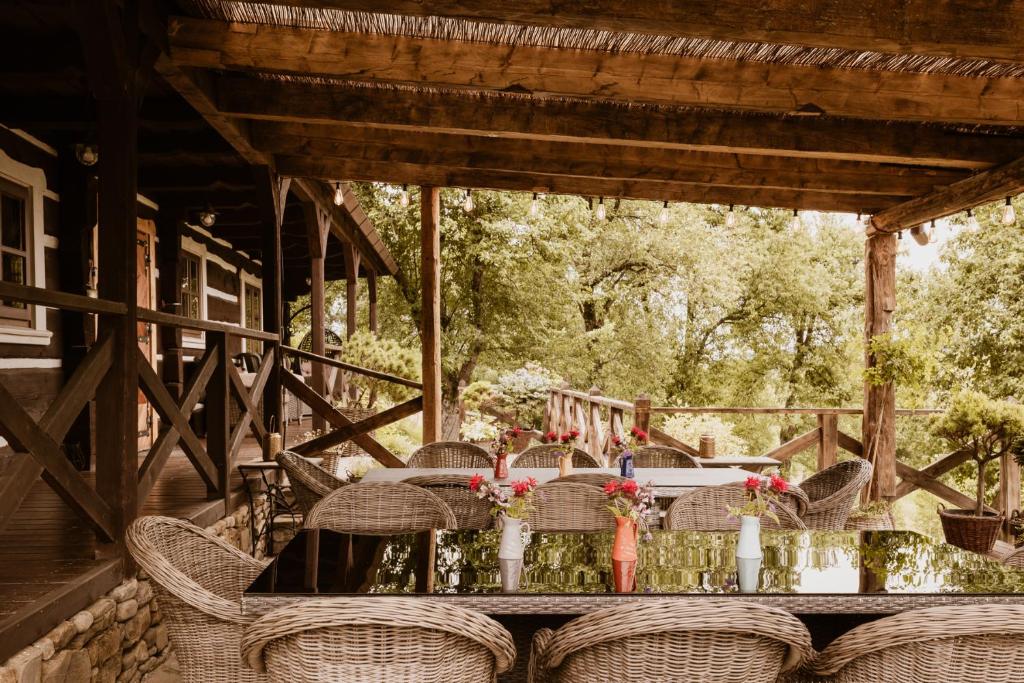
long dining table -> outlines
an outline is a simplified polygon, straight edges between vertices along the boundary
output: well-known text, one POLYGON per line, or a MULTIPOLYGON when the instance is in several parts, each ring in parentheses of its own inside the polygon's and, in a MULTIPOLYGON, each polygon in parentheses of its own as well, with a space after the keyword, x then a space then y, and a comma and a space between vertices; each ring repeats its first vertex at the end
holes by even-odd
POLYGON ((947 605, 1005 603, 1024 604, 1024 574, 992 560, 909 531, 843 532, 815 531, 766 531, 761 535, 764 555, 755 592, 742 593, 737 583, 736 532, 654 531, 651 540, 640 543, 636 592, 614 593, 611 566, 612 533, 531 533, 527 542, 522 586, 517 593, 502 593, 497 555, 499 531, 456 530, 392 536, 358 536, 323 530, 302 530, 241 596, 243 614, 255 616, 323 597, 344 596, 373 600, 389 595, 402 595, 475 610, 496 618, 514 634, 521 662, 501 681, 522 681, 532 633, 541 626, 557 627, 573 617, 607 607, 649 600, 743 600, 780 607, 806 620, 811 629, 834 629, 815 643, 819 647, 838 634, 833 630, 910 609, 947 605))

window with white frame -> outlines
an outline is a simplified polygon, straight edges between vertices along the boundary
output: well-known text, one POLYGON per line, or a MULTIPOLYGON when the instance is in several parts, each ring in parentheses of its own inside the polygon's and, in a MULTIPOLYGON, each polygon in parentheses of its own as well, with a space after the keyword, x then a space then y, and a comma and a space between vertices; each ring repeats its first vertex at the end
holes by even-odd
MULTIPOLYGON (((42 169, 26 165, 13 159, 0 148, 0 280, 15 284, 45 287, 43 209, 43 196, 46 189, 46 179, 42 169)), ((46 329, 46 312, 44 307, 30 306, 17 301, 3 300, 0 304, 0 343, 47 345, 52 335, 46 329)))

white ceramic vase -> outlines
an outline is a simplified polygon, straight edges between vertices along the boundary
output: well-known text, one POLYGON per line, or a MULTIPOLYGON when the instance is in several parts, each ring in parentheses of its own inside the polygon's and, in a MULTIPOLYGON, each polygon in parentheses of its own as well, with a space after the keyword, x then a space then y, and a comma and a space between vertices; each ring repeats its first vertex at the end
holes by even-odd
POLYGON ((761 523, 760 517, 745 515, 741 517, 741 523, 738 542, 736 548, 736 557, 746 559, 761 559, 763 556, 761 544, 761 523))
POLYGON ((498 555, 502 587, 502 591, 508 593, 518 592, 522 572, 524 553, 523 529, 524 520, 502 516, 500 520, 501 524, 501 536, 498 555))

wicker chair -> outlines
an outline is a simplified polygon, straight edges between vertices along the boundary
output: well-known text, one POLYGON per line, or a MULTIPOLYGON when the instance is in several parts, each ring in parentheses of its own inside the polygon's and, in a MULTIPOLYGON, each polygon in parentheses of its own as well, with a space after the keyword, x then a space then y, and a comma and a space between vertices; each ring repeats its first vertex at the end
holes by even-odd
POLYGON ((512 667, 516 653, 512 637, 506 629, 488 617, 456 606, 425 602, 419 599, 379 596, 372 600, 344 598, 334 598, 312 601, 274 611, 262 617, 247 629, 242 644, 242 659, 254 670, 267 672, 271 682, 292 683, 319 683, 325 681, 352 683, 477 683, 492 681, 512 667))
POLYGON ((1021 680, 1024 669, 1024 648, 1020 647, 1024 633, 1024 605, 992 605, 947 606, 908 611, 859 626, 842 635, 825 648, 810 666, 813 672, 837 683, 875 683, 881 681, 896 681, 911 683, 1015 683, 1021 680))
MULTIPOLYGON (((650 445, 641 448, 634 452, 633 461, 635 467, 670 468, 701 468, 700 464, 695 458, 681 450, 672 447, 664 446, 650 445)), ((620 460, 616 457, 616 463, 620 460)))
POLYGON ((1018 569, 1024 570, 1024 548, 1020 548, 1011 553, 1002 560, 1005 565, 1018 569))
POLYGON ((572 474, 552 480, 555 482, 569 482, 582 483, 595 486, 602 487, 612 480, 622 483, 628 478, 617 475, 600 472, 576 472, 572 474))
POLYGON ((286 473, 297 503, 302 511, 304 517, 308 516, 315 505, 325 496, 332 491, 344 486, 346 482, 334 476, 327 471, 298 454, 288 451, 282 451, 275 458, 286 473))
POLYGON ((438 474, 411 477, 404 480, 405 483, 424 488, 443 500, 455 516, 458 529, 488 529, 494 524, 494 518, 491 514, 491 505, 479 497, 468 488, 471 477, 457 474, 438 474))
POLYGON ((242 616, 239 602, 242 593, 264 568, 264 564, 199 528, 181 520, 147 515, 134 521, 126 532, 126 546, 137 564, 150 577, 180 665, 184 683, 223 683, 268 681, 265 676, 244 668, 238 654, 244 627, 254 619, 242 616))
POLYGON ((873 466, 867 460, 857 459, 841 462, 829 467, 801 482, 800 487, 808 496, 809 502, 803 521, 809 529, 828 530, 843 530, 861 489, 870 481, 873 466))
POLYGON ((538 487, 535 494, 534 510, 529 514, 527 521, 532 531, 574 531, 579 532, 602 531, 615 529, 616 525, 614 516, 606 507, 608 503, 606 495, 593 484, 575 482, 551 481, 538 487))
MULTIPOLYGON (((511 466, 517 468, 558 468, 558 453, 566 453, 566 447, 560 444, 543 444, 530 447, 521 452, 512 462, 511 466)), ((574 467, 585 468, 597 468, 602 466, 594 458, 580 448, 573 448, 572 462, 574 467)))
MULTIPOLYGON (((740 520, 729 515, 727 507, 741 507, 747 502, 748 496, 742 484, 727 484, 725 485, 703 487, 677 498, 670 506, 663 522, 666 528, 672 530, 717 531, 735 530, 739 528, 740 520)), ((763 528, 784 529, 806 529, 805 525, 797 515, 794 508, 783 499, 781 505, 776 506, 775 512, 779 518, 778 523, 766 516, 762 518, 763 528)))
POLYGON ((465 442, 447 441, 427 444, 416 450, 409 458, 407 466, 411 468, 489 468, 493 466, 491 458, 487 451, 478 445, 465 442))
POLYGON ((619 683, 646 683, 650 681, 666 681, 694 683, 774 683, 780 673, 800 666, 811 655, 811 639, 805 625, 784 610, 736 600, 713 602, 694 600, 647 600, 597 611, 571 621, 557 630, 541 629, 535 633, 531 651, 529 681, 533 683, 588 683, 614 680, 619 683))
POLYGON ((405 483, 372 482, 347 485, 330 493, 317 504, 306 518, 304 526, 308 528, 325 528, 344 533, 375 535, 402 534, 438 529, 456 529, 457 521, 451 509, 436 495, 422 488, 405 483))

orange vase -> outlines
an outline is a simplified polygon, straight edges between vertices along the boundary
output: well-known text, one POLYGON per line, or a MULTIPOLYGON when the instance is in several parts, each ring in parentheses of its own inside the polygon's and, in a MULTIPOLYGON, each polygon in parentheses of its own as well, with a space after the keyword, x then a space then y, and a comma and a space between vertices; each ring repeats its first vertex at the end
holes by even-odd
POLYGON ((620 593, 634 592, 636 583, 635 578, 636 573, 638 529, 636 521, 628 517, 616 517, 616 530, 612 552, 612 560, 615 592, 620 593))

